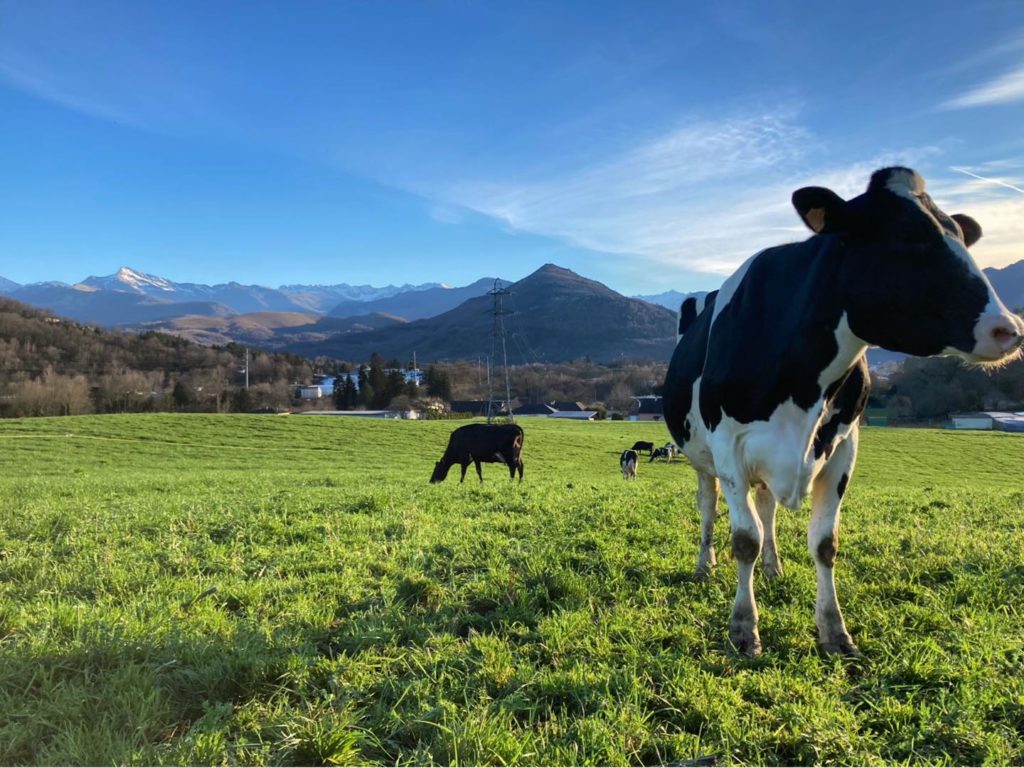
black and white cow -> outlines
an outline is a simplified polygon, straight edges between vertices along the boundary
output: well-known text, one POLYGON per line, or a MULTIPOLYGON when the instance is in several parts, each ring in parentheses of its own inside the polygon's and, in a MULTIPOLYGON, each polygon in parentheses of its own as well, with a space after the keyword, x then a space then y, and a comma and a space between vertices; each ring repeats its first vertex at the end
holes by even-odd
POLYGON ((631 479, 635 480, 637 475, 638 454, 636 450, 628 449, 623 451, 620 457, 620 468, 623 474, 624 479, 628 480, 631 479))
POLYGON ((793 206, 815 235, 805 241, 762 250, 742 265, 686 324, 668 370, 664 391, 664 415, 673 436, 698 473, 697 503, 703 522, 696 574, 704 577, 715 563, 712 531, 720 488, 728 504, 739 581, 730 619, 730 640, 741 653, 753 655, 761 651, 752 578, 755 559, 763 552, 765 572, 770 578, 782 573, 775 542, 776 501, 794 510, 808 494, 813 500, 807 541, 817 572, 816 622, 821 647, 828 652, 857 653, 837 602, 833 573, 837 549, 840 504, 854 468, 858 437, 857 423, 870 389, 864 351, 870 345, 917 356, 956 355, 975 364, 1001 363, 1017 355, 1024 324, 1004 306, 966 249, 981 237, 981 227, 969 216, 944 214, 926 194, 924 180, 913 170, 894 166, 873 173, 866 193, 846 201, 824 187, 803 188, 793 193, 793 206))
POLYGON ((667 462, 671 462, 673 455, 672 449, 667 446, 656 448, 652 453, 648 463, 651 463, 657 459, 663 459, 667 462))

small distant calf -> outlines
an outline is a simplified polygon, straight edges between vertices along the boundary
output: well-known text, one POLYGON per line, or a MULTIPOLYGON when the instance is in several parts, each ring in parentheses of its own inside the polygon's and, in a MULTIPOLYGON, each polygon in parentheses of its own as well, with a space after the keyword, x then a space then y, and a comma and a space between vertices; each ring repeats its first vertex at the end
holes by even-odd
POLYGON ((435 483, 443 481, 454 464, 459 464, 461 468, 460 484, 464 479, 469 463, 474 463, 480 482, 483 482, 481 462, 500 462, 506 464, 510 472, 510 479, 514 479, 517 470, 521 483, 523 475, 523 463, 521 457, 524 434, 522 428, 516 424, 489 425, 485 424, 470 424, 457 428, 451 435, 444 454, 436 464, 430 482, 435 483))
POLYGON ((653 442, 642 441, 638 441, 632 446, 632 450, 637 452, 646 451, 650 454, 652 454, 654 450, 654 446, 653 442))
POLYGON ((656 459, 661 458, 666 460, 666 462, 671 462, 675 457, 674 447, 670 444, 666 446, 658 448, 653 451, 649 460, 649 463, 654 461, 656 459))
POLYGON ((621 454, 620 461, 620 465, 624 479, 636 479, 637 473, 638 454, 636 450, 628 449, 621 454))

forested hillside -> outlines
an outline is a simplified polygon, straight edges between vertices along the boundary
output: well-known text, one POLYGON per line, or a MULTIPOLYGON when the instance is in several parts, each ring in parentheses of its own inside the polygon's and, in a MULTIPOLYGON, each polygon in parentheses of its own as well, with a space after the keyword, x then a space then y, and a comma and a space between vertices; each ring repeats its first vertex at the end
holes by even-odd
POLYGON ((197 410, 201 411, 248 410, 255 407, 288 405, 294 381, 307 381, 312 372, 307 361, 294 355, 251 352, 249 364, 250 390, 244 391, 245 350, 241 346, 205 347, 174 336, 158 333, 139 334, 111 332, 59 318, 7 299, 0 299, 0 416, 77 414, 159 410, 197 410))

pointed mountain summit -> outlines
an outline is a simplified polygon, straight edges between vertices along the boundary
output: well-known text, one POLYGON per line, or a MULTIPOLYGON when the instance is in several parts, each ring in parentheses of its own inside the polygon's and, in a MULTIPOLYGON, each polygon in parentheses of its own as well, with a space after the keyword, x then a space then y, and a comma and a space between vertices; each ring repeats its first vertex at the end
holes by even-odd
POLYGON ((136 271, 128 267, 122 266, 114 275, 104 276, 90 276, 79 284, 98 290, 124 291, 143 294, 165 294, 175 292, 176 284, 164 278, 136 271))
MULTIPOLYGON (((600 283, 553 264, 547 264, 508 288, 512 293, 503 300, 504 322, 510 364, 564 361, 588 356, 595 360, 636 359, 668 359, 675 344, 675 315, 670 310, 623 296, 600 283)), ((311 356, 322 354, 348 360, 366 360, 375 350, 385 357, 405 358, 416 352, 420 360, 474 359, 492 354, 493 300, 489 294, 470 299, 442 315, 398 326, 359 334, 335 336, 318 343, 293 345, 289 350, 311 356)))

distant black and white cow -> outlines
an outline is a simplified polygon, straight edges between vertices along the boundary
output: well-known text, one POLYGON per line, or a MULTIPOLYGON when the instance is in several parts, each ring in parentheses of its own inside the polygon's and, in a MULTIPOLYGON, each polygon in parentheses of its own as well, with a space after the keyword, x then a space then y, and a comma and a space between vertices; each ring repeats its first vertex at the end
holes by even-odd
POLYGON ((652 453, 648 463, 650 463, 657 459, 663 459, 667 462, 671 461, 673 457, 673 450, 666 446, 657 448, 652 453))
POLYGON ((435 483, 443 481, 454 464, 461 465, 460 483, 464 481, 467 468, 470 462, 474 463, 481 483, 483 481, 481 463, 501 462, 509 466, 510 478, 514 478, 517 471, 521 483, 523 475, 523 463, 521 457, 524 434, 522 428, 516 424, 489 425, 485 424, 470 424, 457 428, 450 436, 448 444, 442 458, 436 463, 430 482, 435 483))
POLYGON ((846 202, 824 187, 802 188, 792 195, 796 210, 815 235, 803 242, 766 249, 747 260, 696 315, 684 303, 683 334, 672 358, 664 388, 664 413, 669 430, 698 473, 697 504, 703 520, 697 574, 704 577, 716 562, 712 536, 719 488, 727 500, 739 581, 730 619, 730 639, 739 651, 752 656, 761 650, 752 577, 755 559, 763 552, 766 575, 782 574, 775 541, 776 501, 794 510, 809 493, 813 502, 807 542, 817 570, 816 622, 821 647, 828 652, 856 654, 836 597, 833 571, 838 545, 839 509, 856 461, 859 419, 870 387, 864 352, 870 345, 917 356, 956 355, 975 364, 1001 363, 1018 355, 1024 324, 1004 306, 966 249, 981 237, 981 227, 969 216, 944 214, 926 194, 924 180, 911 169, 892 167, 875 172, 865 193, 846 202))
POLYGON ((620 466, 624 479, 636 479, 637 473, 638 455, 636 450, 631 449, 627 449, 620 455, 620 466))

